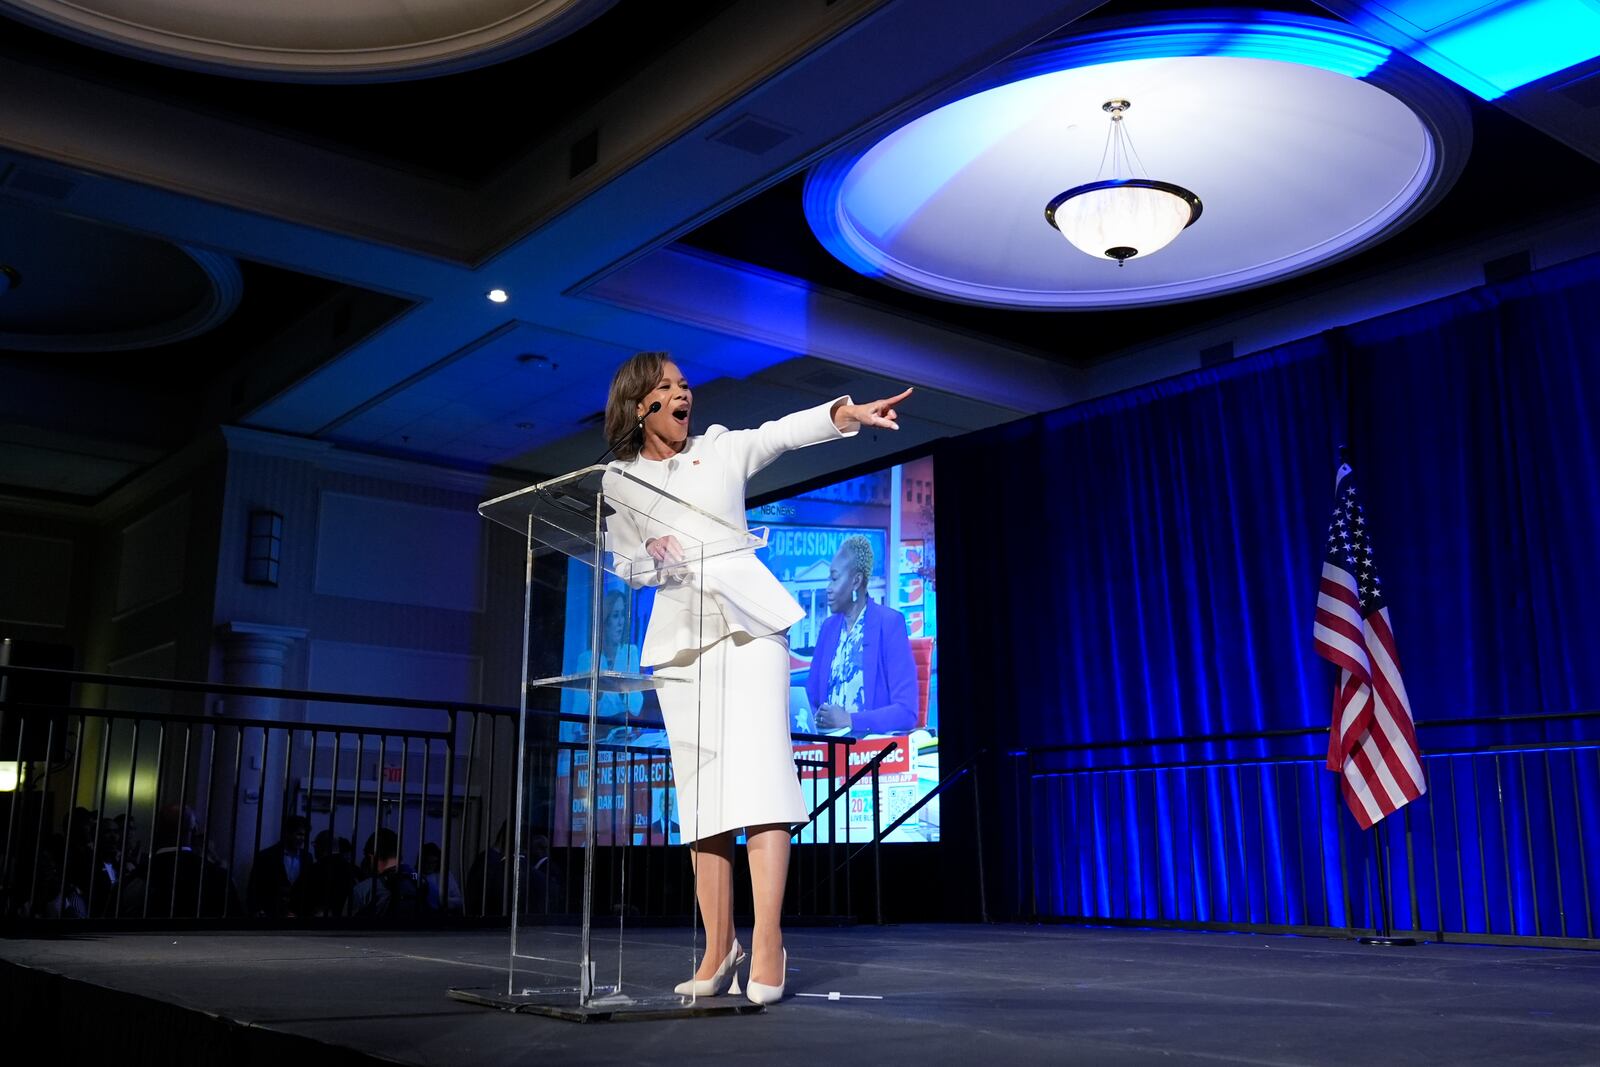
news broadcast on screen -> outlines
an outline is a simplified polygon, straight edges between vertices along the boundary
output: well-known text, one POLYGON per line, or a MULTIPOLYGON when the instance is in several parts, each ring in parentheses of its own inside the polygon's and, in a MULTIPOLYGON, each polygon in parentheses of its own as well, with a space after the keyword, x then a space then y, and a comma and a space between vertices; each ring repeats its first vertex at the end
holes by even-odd
MULTIPOLYGON (((923 457, 757 504, 746 512, 751 530, 766 529, 767 544, 756 553, 806 613, 788 632, 790 667, 789 711, 795 758, 807 803, 815 808, 885 747, 895 750, 878 765, 879 825, 887 826, 933 789, 939 778, 938 652, 933 459, 923 457), (866 605, 841 590, 865 585, 866 605)), ((598 843, 678 844, 683 810, 673 789, 668 744, 654 693, 601 693, 598 711, 596 765, 590 774, 586 742, 588 694, 568 691, 563 696, 562 750, 558 756, 553 843, 578 843, 592 816, 598 843)), ((608 589, 602 596, 602 669, 636 670, 652 591, 640 590, 632 600, 608 589)), ((870 840, 874 830, 873 781, 867 774, 800 833, 800 844, 827 839, 831 820, 837 839, 870 840)), ((588 669, 592 588, 582 563, 569 562, 563 668, 574 673, 588 669)), ((937 797, 885 839, 896 844, 939 841, 939 801, 937 797)))

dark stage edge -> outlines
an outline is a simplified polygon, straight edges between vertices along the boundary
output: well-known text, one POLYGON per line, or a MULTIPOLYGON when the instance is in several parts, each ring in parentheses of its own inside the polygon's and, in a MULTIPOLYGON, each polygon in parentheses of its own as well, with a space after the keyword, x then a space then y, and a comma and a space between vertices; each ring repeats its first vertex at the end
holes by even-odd
MULTIPOLYGON (((1060 1063, 1453 1064, 1600 1062, 1600 952, 1427 945, 1402 950, 1311 938, 1048 927, 929 926, 789 931, 790 989, 883 999, 792 998, 762 1014, 589 1025, 477 1007, 448 999, 447 988, 484 984, 505 959, 505 935, 495 931, 432 933, 113 934, 0 942, 0 1026, 7 1048, 30 1047, 62 1064, 104 1059, 122 1066, 192 1063, 302 1067, 324 1063, 400 1063, 457 1067, 605 1063, 874 1063, 1060 1063)), ((675 964, 684 953, 676 930, 641 931, 635 945, 675 964)), ((565 932, 541 931, 554 947, 565 932)))

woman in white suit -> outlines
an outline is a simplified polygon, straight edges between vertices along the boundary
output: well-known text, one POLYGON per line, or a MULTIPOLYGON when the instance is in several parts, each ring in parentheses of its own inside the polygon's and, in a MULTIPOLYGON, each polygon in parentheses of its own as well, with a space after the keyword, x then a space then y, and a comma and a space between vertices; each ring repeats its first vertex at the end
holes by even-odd
MULTIPOLYGON (((693 978, 676 987, 680 993, 706 996, 738 991, 738 970, 745 955, 733 932, 732 857, 734 833, 745 828, 755 911, 747 998, 769 1004, 783 997, 786 963, 780 923, 792 828, 809 817, 796 774, 788 730, 789 670, 787 631, 805 613, 754 555, 745 552, 710 562, 684 582, 656 569, 646 580, 660 582, 641 652, 641 665, 685 681, 658 690, 669 739, 685 837, 693 842, 698 904, 706 932, 706 951, 693 978)), ((786 451, 854 435, 861 426, 898 430, 895 406, 911 393, 862 405, 846 397, 740 432, 713 425, 703 436, 690 436, 693 395, 683 374, 665 353, 644 352, 623 363, 614 376, 606 408, 606 433, 619 457, 615 467, 743 530, 746 481, 786 451)), ((666 528, 652 529, 649 500, 640 498, 638 511, 623 505, 606 521, 609 546, 618 556, 665 565, 684 559, 684 548, 666 528)), ((607 492, 624 504, 638 489, 616 474, 607 474, 607 492)), ((683 530, 681 509, 673 518, 673 530, 683 530)))

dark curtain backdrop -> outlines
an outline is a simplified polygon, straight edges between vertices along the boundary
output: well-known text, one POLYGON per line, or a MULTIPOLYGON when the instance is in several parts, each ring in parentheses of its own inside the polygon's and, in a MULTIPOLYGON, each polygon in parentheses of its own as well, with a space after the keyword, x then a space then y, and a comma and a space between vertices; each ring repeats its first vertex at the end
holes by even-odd
MULTIPOLYGON (((1175 744, 1152 751, 1112 748, 1077 759, 1077 765, 1217 760, 1218 768, 1008 780, 1007 754, 1032 746, 1327 726, 1333 673, 1311 650, 1311 621, 1338 449, 1346 443, 1363 494, 1416 719, 1426 721, 1600 707, 1600 430, 1600 256, 1319 335, 1238 361, 949 442, 938 452, 943 739, 949 765, 982 747, 1000 757, 986 781, 987 858, 1000 877, 990 905, 998 912, 1344 925, 1369 921, 1370 848, 1334 799, 1333 776, 1312 762, 1326 739, 1175 744), (1251 757, 1303 751, 1306 762, 1262 768, 1251 757)), ((1532 730, 1498 726, 1422 732, 1431 793, 1385 829, 1414 834, 1412 867, 1397 874, 1398 925, 1532 933, 1594 924, 1589 890, 1600 848, 1600 763, 1595 750, 1508 762, 1448 752, 1550 738, 1595 737, 1595 728, 1566 722, 1532 730), (1494 826, 1503 797, 1515 825, 1494 826)), ((951 804, 950 834, 969 839, 973 828, 951 804)))

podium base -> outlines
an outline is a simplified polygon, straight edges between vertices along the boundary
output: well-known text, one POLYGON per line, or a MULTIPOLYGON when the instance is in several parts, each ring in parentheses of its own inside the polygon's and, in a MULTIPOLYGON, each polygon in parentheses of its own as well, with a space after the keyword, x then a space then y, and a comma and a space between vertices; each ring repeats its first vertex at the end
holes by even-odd
POLYGON ((509 994, 488 987, 450 988, 446 994, 453 1000, 515 1013, 530 1014, 583 1023, 604 1022, 645 1021, 719 1015, 741 1015, 762 1013, 766 1009, 743 998, 629 997, 624 994, 616 994, 592 1002, 586 1006, 578 1004, 578 989, 509 994))
POLYGON ((1355 940, 1361 944, 1375 945, 1393 947, 1414 947, 1420 943, 1415 939, 1408 937, 1397 937, 1385 935, 1360 936, 1355 940))

